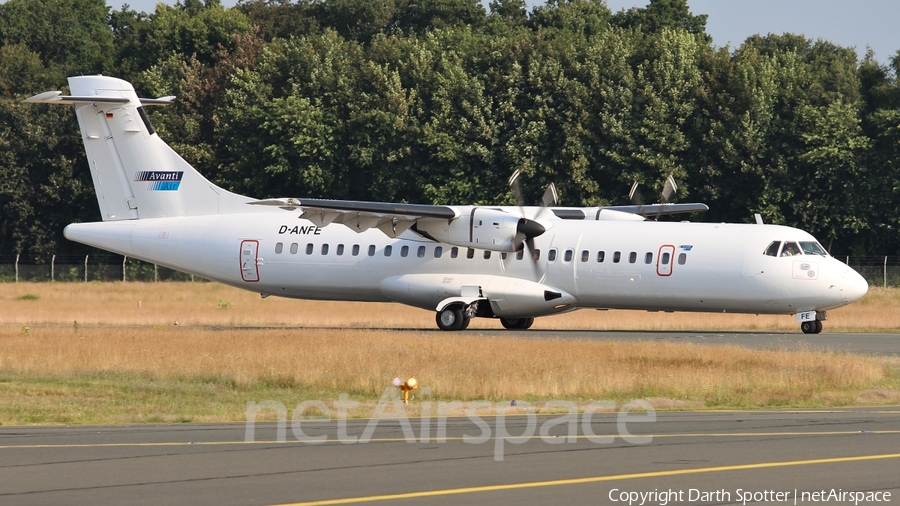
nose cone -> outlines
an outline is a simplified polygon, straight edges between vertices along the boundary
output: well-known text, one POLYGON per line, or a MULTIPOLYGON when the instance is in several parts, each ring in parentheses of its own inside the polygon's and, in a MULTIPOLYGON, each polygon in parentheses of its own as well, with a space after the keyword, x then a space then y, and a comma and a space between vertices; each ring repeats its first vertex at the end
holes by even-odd
POLYGON ((842 301, 848 304, 856 301, 862 298, 868 292, 868 283, 862 276, 850 267, 846 267, 840 280, 840 288, 842 301))

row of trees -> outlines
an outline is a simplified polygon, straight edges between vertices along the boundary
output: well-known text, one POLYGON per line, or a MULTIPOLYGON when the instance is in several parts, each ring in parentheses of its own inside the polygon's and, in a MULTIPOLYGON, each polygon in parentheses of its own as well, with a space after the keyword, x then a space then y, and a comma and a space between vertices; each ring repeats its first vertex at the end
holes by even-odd
POLYGON ((24 105, 20 100, 37 92, 64 87, 66 76, 99 72, 132 81, 142 96, 178 95, 177 105, 150 113, 158 133, 211 180, 228 189, 257 197, 299 196, 424 203, 489 204, 513 203, 505 181, 516 168, 526 173, 525 191, 535 203, 545 185, 556 182, 562 205, 621 204, 635 179, 658 193, 667 174, 679 181, 678 200, 706 202, 712 210, 696 220, 749 221, 757 211, 769 222, 797 226, 815 234, 835 255, 895 254, 900 246, 900 83, 900 51, 885 66, 870 53, 860 61, 854 49, 790 34, 751 37, 737 48, 717 48, 705 31, 706 16, 690 14, 685 0, 652 0, 647 7, 612 13, 602 0, 553 0, 528 12, 522 0, 494 0, 486 10, 478 0, 246 0, 227 10, 215 0, 185 0, 173 7, 160 4, 153 13, 108 9, 102 0, 10 0, 0 6, 0 246, 0 253, 26 253, 38 257, 83 250, 60 237, 68 222, 97 220, 97 208, 74 116, 69 108, 24 105))

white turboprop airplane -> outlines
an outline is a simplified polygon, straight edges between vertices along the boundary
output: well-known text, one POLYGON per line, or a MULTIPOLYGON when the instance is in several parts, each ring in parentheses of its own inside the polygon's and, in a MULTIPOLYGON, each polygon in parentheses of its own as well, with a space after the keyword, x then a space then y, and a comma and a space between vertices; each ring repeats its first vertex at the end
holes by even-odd
POLYGON ((820 333, 827 310, 855 302, 867 292, 867 282, 850 267, 828 255, 812 235, 794 228, 762 224, 663 222, 647 220, 645 216, 707 209, 702 203, 594 208, 556 208, 552 197, 543 207, 441 206, 291 198, 259 200, 231 193, 209 182, 157 136, 141 105, 169 105, 175 97, 140 99, 129 82, 105 76, 69 77, 71 97, 54 90, 32 97, 27 102, 75 105, 103 222, 68 224, 64 236, 72 240, 267 295, 323 300, 394 301, 436 312, 437 326, 444 330, 465 329, 472 317, 497 317, 505 328, 530 328, 534 318, 583 308, 776 314, 794 314, 804 333, 820 333))

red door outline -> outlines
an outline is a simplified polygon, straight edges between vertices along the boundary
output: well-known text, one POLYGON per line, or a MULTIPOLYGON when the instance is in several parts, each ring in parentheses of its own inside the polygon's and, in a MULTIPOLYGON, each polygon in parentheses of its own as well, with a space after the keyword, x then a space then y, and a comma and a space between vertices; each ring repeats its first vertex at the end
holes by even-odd
POLYGON ((258 261, 258 256, 259 240, 242 240, 240 248, 240 269, 242 280, 246 282, 259 282, 258 261))
POLYGON ((673 245, 664 245, 660 247, 657 259, 657 275, 664 277, 671 276, 673 270, 675 246, 673 245), (663 263, 663 256, 665 252, 669 254, 668 262, 663 263))

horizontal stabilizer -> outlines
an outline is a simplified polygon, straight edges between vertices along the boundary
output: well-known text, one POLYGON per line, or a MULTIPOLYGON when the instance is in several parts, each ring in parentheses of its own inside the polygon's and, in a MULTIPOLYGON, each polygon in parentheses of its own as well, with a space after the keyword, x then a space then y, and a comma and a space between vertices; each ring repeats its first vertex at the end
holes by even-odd
MULTIPOLYGON (((130 100, 130 98, 109 96, 71 96, 63 95, 61 91, 48 91, 26 99, 25 102, 34 103, 61 104, 97 103, 120 104, 127 104, 130 100)), ((175 101, 175 96, 167 96, 154 99, 139 98, 141 105, 170 105, 175 101)))

